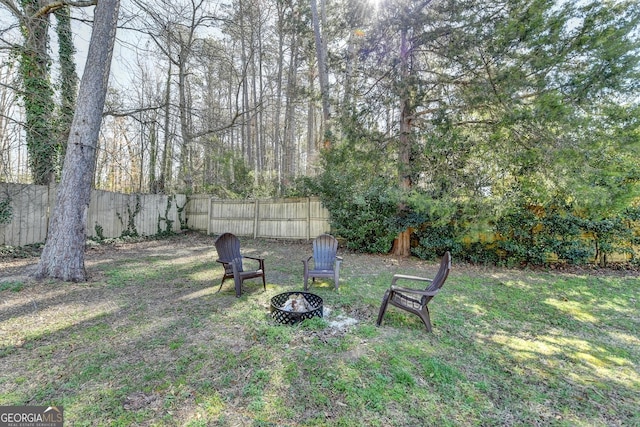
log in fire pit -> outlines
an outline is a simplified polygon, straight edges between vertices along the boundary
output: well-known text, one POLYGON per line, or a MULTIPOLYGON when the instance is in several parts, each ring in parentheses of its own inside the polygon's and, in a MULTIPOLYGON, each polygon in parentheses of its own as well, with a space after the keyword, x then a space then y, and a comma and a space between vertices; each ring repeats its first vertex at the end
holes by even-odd
POLYGON ((314 317, 323 317, 323 302, 322 298, 314 294, 306 292, 287 292, 274 296, 271 300, 271 304, 270 309, 273 319, 280 323, 292 325, 306 319, 314 317))

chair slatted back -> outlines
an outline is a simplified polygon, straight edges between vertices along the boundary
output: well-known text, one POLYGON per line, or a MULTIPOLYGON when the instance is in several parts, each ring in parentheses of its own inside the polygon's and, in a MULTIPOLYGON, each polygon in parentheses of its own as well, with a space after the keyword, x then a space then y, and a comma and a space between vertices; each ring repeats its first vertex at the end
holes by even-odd
POLYGON ((333 270, 338 248, 338 243, 336 238, 328 234, 322 234, 313 241, 313 249, 314 267, 318 270, 333 270))
MULTIPOLYGON (((426 289, 428 291, 434 291, 438 290, 442 287, 446 280, 450 271, 451 267, 451 256, 449 251, 447 251, 442 258, 438 271, 431 283, 426 289)), ((425 304, 433 297, 423 297, 423 304, 425 304)))
MULTIPOLYGON (((216 250, 220 259, 226 262, 232 262, 236 265, 239 272, 243 272, 242 261, 242 257, 240 251, 240 241, 236 236, 230 233, 224 233, 215 240, 215 244, 216 250)), ((225 269, 228 274, 233 272, 231 265, 225 265, 225 269)))

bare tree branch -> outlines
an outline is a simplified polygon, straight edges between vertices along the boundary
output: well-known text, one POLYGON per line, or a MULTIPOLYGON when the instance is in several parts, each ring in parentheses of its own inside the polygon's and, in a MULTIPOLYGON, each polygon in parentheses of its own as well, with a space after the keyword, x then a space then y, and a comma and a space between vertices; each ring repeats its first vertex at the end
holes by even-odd
MULTIPOLYGON (((86 7, 93 6, 97 5, 97 0, 89 0, 71 1, 67 1, 63 0, 51 3, 44 6, 35 13, 33 17, 38 18, 62 8, 66 6, 75 7, 86 7)), ((10 1, 8 0, 0 0, 1 1, 10 1)))
POLYGON ((0 0, 0 4, 4 5, 18 20, 22 20, 24 19, 24 15, 20 9, 13 0, 0 0))

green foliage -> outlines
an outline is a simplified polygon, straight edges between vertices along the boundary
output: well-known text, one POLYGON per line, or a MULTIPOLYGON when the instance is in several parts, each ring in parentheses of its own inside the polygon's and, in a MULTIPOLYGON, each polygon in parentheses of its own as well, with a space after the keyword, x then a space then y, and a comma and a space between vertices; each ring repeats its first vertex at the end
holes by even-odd
POLYGON ((441 225, 425 223, 418 230, 414 231, 414 237, 417 241, 417 245, 412 248, 412 253, 422 259, 435 259, 443 255, 444 252, 449 251, 455 254, 459 254, 463 252, 463 244, 458 240, 461 236, 455 233, 455 228, 454 224, 445 224, 441 225))
MULTIPOLYGON (((25 114, 25 134, 31 172, 34 184, 47 185, 57 171, 58 152, 53 137, 53 113, 55 106, 53 97, 54 91, 50 81, 50 74, 51 62, 48 56, 47 48, 48 42, 48 15, 37 18, 25 19, 21 28, 24 40, 24 45, 18 48, 19 68, 22 89, 20 93, 24 104, 25 114)), ((31 17, 41 6, 37 0, 25 0, 21 2, 26 16, 31 17)))
POLYGON ((10 222, 12 217, 13 212, 11 202, 11 198, 8 196, 0 201, 0 224, 6 224, 10 222))
POLYGON ((96 222, 94 229, 96 234, 96 241, 101 242, 105 240, 104 231, 103 227, 98 223, 96 222))
POLYGON ((554 260, 554 258, 573 264, 584 264, 594 257, 594 253, 590 248, 584 234, 586 221, 574 215, 570 210, 560 208, 556 206, 548 206, 545 213, 541 208, 538 212, 534 207, 524 207, 520 210, 503 216, 497 221, 496 230, 498 237, 496 244, 496 251, 503 251, 507 264, 516 264, 525 263, 537 265, 545 265, 554 260))
POLYGON ((385 253, 389 251, 394 238, 401 230, 394 225, 398 209, 398 200, 393 186, 389 186, 385 179, 379 178, 365 187, 350 187, 347 182, 329 184, 326 180, 324 190, 321 196, 324 205, 331 211, 331 222, 336 234, 346 239, 346 245, 351 249, 358 251, 377 253, 385 253))
POLYGON ((354 249, 386 251, 399 230, 413 229, 412 254, 431 259, 450 249, 458 259, 487 263, 542 265, 557 261, 580 265, 595 260, 604 265, 610 253, 632 253, 638 239, 632 218, 624 212, 640 200, 640 131, 638 94, 640 5, 636 2, 556 2, 548 0, 514 1, 499 4, 472 2, 461 8, 446 2, 437 4, 410 3, 381 10, 377 25, 369 30, 360 52, 362 69, 375 83, 365 91, 355 109, 341 112, 340 141, 322 157, 326 168, 313 187, 331 213, 334 228, 354 249), (412 183, 410 191, 399 191, 401 176, 412 183), (410 148, 399 149, 400 141, 410 141, 410 148), (404 113, 411 121, 399 122, 404 113), (384 134, 375 130, 386 126, 384 134))
POLYGON ((607 257, 614 253, 635 256, 634 246, 639 243, 637 223, 635 219, 638 215, 637 209, 631 209, 616 217, 601 219, 586 218, 576 213, 572 206, 550 203, 544 206, 522 206, 501 215, 490 225, 475 235, 459 213, 445 221, 424 222, 414 233, 415 244, 411 252, 418 257, 429 259, 437 258, 446 250, 451 251, 455 258, 474 263, 516 265, 547 265, 558 262, 579 265, 596 262, 603 266, 607 265, 607 257))
POLYGON ((216 177, 215 182, 204 182, 203 191, 217 197, 234 199, 251 197, 255 189, 254 183, 254 179, 251 168, 247 165, 242 157, 230 150, 226 150, 211 158, 212 168, 218 171, 216 177))
POLYGON ((15 281, 10 281, 8 282, 4 282, 0 283, 0 292, 4 291, 19 292, 24 288, 24 283, 15 281))
POLYGON ((63 164, 68 139, 76 103, 76 94, 78 86, 78 78, 73 57, 76 51, 73 43, 73 39, 71 29, 70 8, 67 6, 56 10, 54 13, 57 21, 56 31, 58 38, 58 51, 60 62, 60 72, 59 81, 61 102, 55 118, 55 129, 57 142, 58 157, 63 164))
POLYGON ((314 179, 307 180, 307 185, 313 193, 319 195, 324 205, 331 213, 331 223, 335 233, 346 239, 347 247, 356 251, 385 253, 390 250, 393 240, 399 231, 397 218, 398 214, 399 194, 394 183, 381 174, 370 171, 367 166, 370 162, 358 162, 360 157, 372 160, 365 152, 356 153, 352 151, 353 146, 348 141, 323 153, 323 158, 327 165, 323 173, 314 179))

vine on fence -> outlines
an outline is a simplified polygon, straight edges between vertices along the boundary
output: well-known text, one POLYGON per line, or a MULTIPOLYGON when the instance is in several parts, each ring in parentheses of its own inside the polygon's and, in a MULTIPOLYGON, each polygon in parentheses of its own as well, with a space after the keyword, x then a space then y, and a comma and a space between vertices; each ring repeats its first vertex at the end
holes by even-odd
POLYGON ((98 223, 96 222, 94 229, 95 229, 96 236, 94 240, 101 242, 105 240, 104 231, 103 227, 98 223))
POLYGON ((185 202, 182 206, 178 206, 176 198, 176 207, 181 230, 184 230, 188 228, 187 221, 188 223, 188 217, 182 217, 182 215, 189 201, 190 200, 188 194, 185 199, 185 202))
POLYGON ((157 232, 157 236, 168 236, 173 234, 172 227, 174 221, 169 219, 169 213, 172 205, 172 201, 176 196, 168 196, 167 201, 167 205, 165 211, 165 215, 163 218, 159 213, 158 215, 157 232), (165 223, 165 228, 166 229, 162 230, 161 223, 163 220, 165 223))
POLYGON ((11 198, 7 195, 6 198, 0 201, 0 224, 6 224, 11 221, 13 210, 12 212, 11 198))
MULTIPOLYGON (((136 196, 136 202, 135 209, 132 211, 128 203, 127 206, 127 212, 128 216, 127 225, 126 230, 125 228, 121 234, 121 237, 138 237, 139 235, 135 225, 135 218, 141 210, 141 201, 140 196, 138 193, 136 196)), ((120 213, 116 212, 116 215, 120 221, 121 225, 122 225, 124 229, 124 221, 120 213)))

